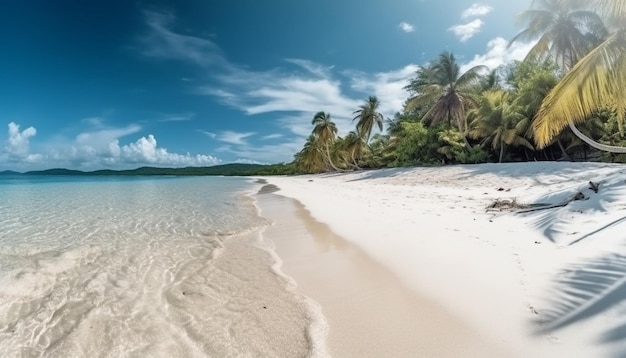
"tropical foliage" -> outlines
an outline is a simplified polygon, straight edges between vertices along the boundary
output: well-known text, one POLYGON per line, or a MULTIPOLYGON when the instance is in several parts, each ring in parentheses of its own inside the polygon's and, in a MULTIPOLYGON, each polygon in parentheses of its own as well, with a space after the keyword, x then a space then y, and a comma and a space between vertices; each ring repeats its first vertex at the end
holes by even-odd
MULTIPOLYGON (((489 70, 486 66, 476 66, 463 71, 452 53, 446 51, 425 65, 419 67, 405 87, 408 97, 403 109, 391 118, 384 119, 379 98, 370 95, 353 113, 354 129, 342 137, 329 113, 319 112, 314 116, 312 133, 292 164, 300 173, 312 173, 398 166, 538 160, 587 160, 626 161, 626 154, 617 155, 598 151, 626 145, 626 139, 623 134, 623 123, 626 112, 626 42, 626 0, 534 0, 530 9, 520 14, 519 19, 524 28, 511 42, 522 40, 536 40, 524 61, 489 70), (382 133, 373 133, 376 128, 382 133)), ((341 117, 344 124, 349 120, 344 112, 341 117)))

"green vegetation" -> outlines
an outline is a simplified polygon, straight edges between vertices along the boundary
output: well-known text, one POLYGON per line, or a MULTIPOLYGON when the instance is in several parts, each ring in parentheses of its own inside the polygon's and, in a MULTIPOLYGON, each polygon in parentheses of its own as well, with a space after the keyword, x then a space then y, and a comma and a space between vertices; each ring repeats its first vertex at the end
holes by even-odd
POLYGON ((370 97, 355 112, 356 129, 343 138, 337 136, 337 130, 328 113, 320 112, 314 118, 315 127, 304 148, 295 156, 294 167, 300 173, 313 173, 384 167, 535 160, 598 160, 626 162, 626 140, 624 136, 623 121, 626 114, 626 44, 626 7, 623 0, 545 0, 533 2, 530 9, 520 14, 519 21, 526 26, 511 42, 522 39, 538 41, 524 61, 489 71, 485 66, 478 66, 462 71, 453 54, 445 51, 425 66, 420 66, 405 88, 409 96, 404 108, 391 119, 384 120, 378 111, 380 103, 376 97, 370 97), (386 133, 371 135, 375 126, 381 130, 384 122, 387 128, 386 133))
POLYGON ((291 164, 253 165, 233 164, 202 168, 140 168, 135 170, 83 172, 57 169, 31 174, 84 175, 263 175, 313 173, 388 167, 466 163, 543 160, 598 160, 626 162, 626 140, 623 123, 626 111, 626 3, 622 0, 543 0, 532 2, 531 8, 519 15, 519 21, 526 26, 511 42, 521 39, 538 41, 524 61, 489 70, 484 66, 478 66, 462 71, 453 54, 444 52, 424 66, 420 66, 405 88, 409 97, 402 110, 391 119, 384 119, 379 110, 381 104, 377 97, 369 96, 354 112, 355 129, 341 138, 329 112, 320 111, 312 116, 312 132, 291 164))
MULTIPOLYGON (((296 174, 297 172, 293 164, 282 164, 265 165, 255 164, 229 164, 205 167, 167 168, 147 167, 143 167, 131 170, 100 170, 87 172, 78 170, 58 169, 52 169, 40 171, 28 171, 22 175, 54 175, 77 176, 150 176, 162 175, 183 176, 238 176, 287 175, 296 174)), ((18 173, 11 172, 13 175, 18 173)))

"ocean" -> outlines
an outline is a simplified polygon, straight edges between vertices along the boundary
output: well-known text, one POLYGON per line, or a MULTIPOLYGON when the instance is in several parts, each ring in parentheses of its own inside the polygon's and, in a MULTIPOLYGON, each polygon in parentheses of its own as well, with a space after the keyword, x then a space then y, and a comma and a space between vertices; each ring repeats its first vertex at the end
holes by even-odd
POLYGON ((309 356, 315 343, 311 329, 317 319, 315 311, 305 297, 294 293, 294 282, 280 273, 279 260, 261 233, 270 223, 258 215, 253 195, 262 185, 245 178, 197 177, 58 177, 0 176, 0 357, 292 357, 309 356))

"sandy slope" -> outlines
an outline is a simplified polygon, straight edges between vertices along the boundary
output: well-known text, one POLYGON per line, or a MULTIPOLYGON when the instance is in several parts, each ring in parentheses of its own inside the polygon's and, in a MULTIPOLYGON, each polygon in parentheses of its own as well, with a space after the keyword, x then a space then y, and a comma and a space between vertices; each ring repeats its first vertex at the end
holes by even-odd
POLYGON ((297 199, 309 210, 314 218, 328 225, 335 233, 357 245, 372 258, 386 267, 419 295, 434 300, 484 334, 522 356, 561 357, 626 356, 626 192, 626 168, 621 165, 541 162, 535 163, 489 164, 432 168, 390 169, 352 173, 291 177, 270 177, 265 179, 281 188, 279 194, 297 199), (516 199, 523 203, 562 203, 580 191, 586 197, 562 207, 516 214, 485 209, 496 199, 516 199), (597 193, 589 188, 589 180, 601 184, 597 193))

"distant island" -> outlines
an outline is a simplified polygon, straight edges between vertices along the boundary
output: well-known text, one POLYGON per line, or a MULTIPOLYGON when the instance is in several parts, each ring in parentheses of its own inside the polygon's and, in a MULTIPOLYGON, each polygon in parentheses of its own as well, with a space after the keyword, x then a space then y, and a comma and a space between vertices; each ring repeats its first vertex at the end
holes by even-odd
POLYGON ((86 171, 57 168, 45 170, 29 171, 22 173, 8 170, 4 171, 0 171, 0 176, 7 175, 15 176, 18 175, 39 175, 62 176, 158 176, 162 175, 183 176, 243 176, 266 175, 283 175, 296 174, 292 165, 283 163, 267 165, 257 164, 247 164, 234 163, 205 167, 164 168, 154 167, 143 167, 127 170, 110 170, 110 169, 91 171, 86 171))

